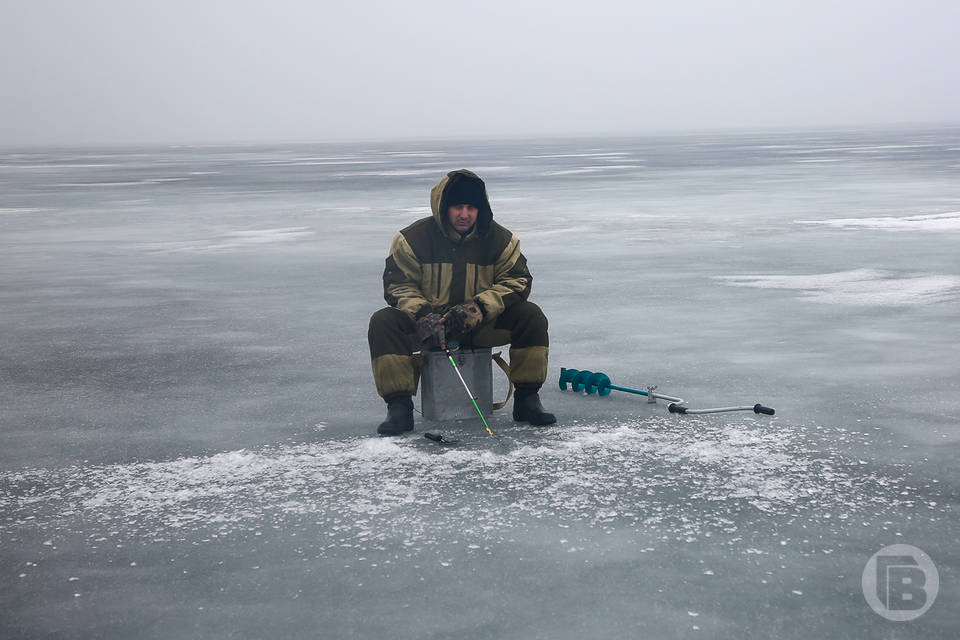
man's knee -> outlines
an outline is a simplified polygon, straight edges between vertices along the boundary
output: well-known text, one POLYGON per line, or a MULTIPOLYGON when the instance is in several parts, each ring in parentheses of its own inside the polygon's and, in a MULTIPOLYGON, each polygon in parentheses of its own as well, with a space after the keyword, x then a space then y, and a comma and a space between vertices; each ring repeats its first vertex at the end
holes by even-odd
POLYGON ((412 322, 407 314, 394 307, 384 307, 372 314, 369 324, 368 333, 370 335, 380 331, 403 330, 409 329, 407 325, 412 325, 412 322))
POLYGON ((531 326, 544 332, 546 332, 548 328, 548 321, 542 310, 537 304, 527 301, 523 301, 523 312, 527 319, 527 321, 531 326))
POLYGON ((527 346, 548 346, 548 320, 539 306, 529 301, 521 301, 508 309, 497 323, 498 328, 506 329, 511 332, 511 341, 514 345, 527 346))
POLYGON ((416 376, 413 361, 410 355, 412 349, 410 335, 415 329, 415 324, 407 314, 393 307, 386 307, 379 310, 372 315, 369 322, 368 335, 374 378, 378 392, 383 398, 398 394, 410 396, 416 392, 416 376))
POLYGON ((538 305, 525 300, 517 310, 518 320, 514 328, 510 351, 511 379, 514 384, 541 385, 546 380, 549 347, 548 326, 547 318, 538 305))
POLYGON ((371 316, 368 329, 368 342, 372 358, 388 353, 403 354, 411 352, 410 336, 415 330, 415 326, 411 318, 405 313, 393 307, 386 307, 377 311, 371 316))

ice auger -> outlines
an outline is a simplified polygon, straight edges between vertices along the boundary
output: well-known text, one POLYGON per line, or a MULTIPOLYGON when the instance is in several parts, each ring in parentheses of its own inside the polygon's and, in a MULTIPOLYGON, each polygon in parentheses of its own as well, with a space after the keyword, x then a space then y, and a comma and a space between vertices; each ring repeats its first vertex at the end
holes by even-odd
POLYGON ((687 414, 702 414, 741 411, 752 411, 757 414, 774 415, 775 410, 758 403, 752 406, 737 406, 701 409, 691 409, 685 406, 686 401, 681 398, 674 397, 654 392, 657 386, 649 386, 644 390, 614 385, 606 374, 599 372, 595 373, 587 370, 581 370, 561 368, 560 372, 559 385, 561 390, 566 390, 569 383, 573 391, 606 396, 614 390, 646 396, 648 404, 655 404, 658 398, 669 402, 667 407, 670 413, 687 414))

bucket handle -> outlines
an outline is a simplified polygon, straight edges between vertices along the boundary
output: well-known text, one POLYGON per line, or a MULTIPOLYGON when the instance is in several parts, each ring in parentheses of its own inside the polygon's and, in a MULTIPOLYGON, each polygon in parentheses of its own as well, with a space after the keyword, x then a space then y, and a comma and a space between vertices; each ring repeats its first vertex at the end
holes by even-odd
POLYGON ((512 395, 513 389, 513 384, 510 378, 510 367, 501 356, 502 352, 498 352, 492 355, 493 360, 505 374, 507 376, 508 386, 508 390, 507 395, 504 401, 496 403, 493 403, 492 408, 494 410, 502 409, 507 403, 512 395))

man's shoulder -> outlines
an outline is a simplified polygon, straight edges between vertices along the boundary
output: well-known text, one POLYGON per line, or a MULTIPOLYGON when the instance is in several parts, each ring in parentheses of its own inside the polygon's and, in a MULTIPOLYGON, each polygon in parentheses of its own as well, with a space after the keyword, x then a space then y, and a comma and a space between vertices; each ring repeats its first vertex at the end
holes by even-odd
POLYGON ((432 243, 431 238, 439 232, 437 225, 432 217, 425 217, 414 222, 399 231, 396 237, 398 238, 402 237, 408 246, 420 259, 427 253, 432 243))
POLYGON ((398 232, 409 240, 413 237, 415 237, 435 232, 438 229, 433 216, 420 219, 403 228, 398 232))
POLYGON ((501 239, 505 238, 508 240, 514 235, 511 231, 502 225, 495 221, 491 221, 488 237, 492 239, 501 239))
POLYGON ((489 243, 499 251, 503 251, 515 236, 510 230, 496 222, 492 221, 487 237, 489 243))
POLYGON ((419 219, 400 230, 400 234, 405 232, 424 228, 436 227, 435 219, 431 216, 427 216, 419 219))

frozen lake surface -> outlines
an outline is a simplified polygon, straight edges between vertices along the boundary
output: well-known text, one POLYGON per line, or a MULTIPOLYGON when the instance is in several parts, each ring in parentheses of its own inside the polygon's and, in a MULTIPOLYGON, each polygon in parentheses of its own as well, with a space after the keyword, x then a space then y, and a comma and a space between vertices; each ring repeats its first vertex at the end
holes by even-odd
POLYGON ((0 154, 0 574, 0 637, 583 638, 955 638, 960 632, 960 493, 960 347, 955 336, 960 300, 960 128, 676 136, 643 138, 90 150, 6 150, 0 154), (373 436, 385 410, 373 387, 366 341, 368 316, 383 304, 380 276, 393 233, 428 212, 429 189, 448 169, 471 168, 486 179, 496 219, 518 235, 534 276, 532 297, 551 319, 551 376, 541 395, 560 422, 546 429, 514 424, 505 410, 489 421, 501 445, 474 423, 418 423, 415 434, 393 440, 373 436), (860 578, 870 555, 897 542, 921 548, 939 569, 940 591, 930 610, 912 622, 891 623, 869 609, 860 578), (559 367, 605 371, 615 383, 685 397, 691 407, 764 404, 778 409, 775 418, 745 413, 679 417, 626 393, 600 398, 558 389, 559 367), (428 429, 461 439, 457 447, 440 447, 420 437, 428 429))

